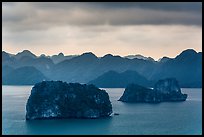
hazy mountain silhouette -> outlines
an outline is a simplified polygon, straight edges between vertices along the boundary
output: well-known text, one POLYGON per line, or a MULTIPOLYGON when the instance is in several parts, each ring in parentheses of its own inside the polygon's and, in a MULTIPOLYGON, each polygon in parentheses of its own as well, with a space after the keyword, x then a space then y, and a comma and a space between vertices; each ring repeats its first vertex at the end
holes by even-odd
POLYGON ((140 59, 146 60, 155 61, 154 59, 150 57, 146 57, 139 54, 135 55, 132 55, 124 56, 124 58, 133 59, 135 58, 140 59))
POLYGON ((54 64, 52 60, 50 58, 42 56, 38 57, 34 55, 34 54, 27 50, 22 51, 24 52, 19 52, 18 54, 14 55, 10 55, 7 53, 3 51, 2 54, 2 66, 9 66, 15 69, 18 68, 28 66, 32 66, 39 70, 45 75, 46 75, 48 78, 51 73, 50 70, 53 66, 54 64))
POLYGON ((57 54, 59 55, 54 55, 50 57, 55 64, 59 63, 65 60, 68 60, 74 57, 78 56, 79 55, 74 55, 64 56, 64 54, 62 53, 57 54))
POLYGON ((86 83, 93 79, 94 79, 106 72, 112 70, 118 72, 123 72, 127 70, 132 70, 137 71, 142 74, 144 72, 147 76, 150 68, 151 69, 155 65, 152 61, 148 61, 140 59, 131 59, 123 58, 119 56, 114 56, 110 54, 105 55, 104 57, 98 58, 92 53, 88 52, 90 53, 85 53, 77 57, 73 58, 69 60, 66 60, 55 65, 52 71, 55 75, 52 77, 56 80, 61 80, 73 82, 77 82, 86 83))
POLYGON ((56 80, 60 80, 72 82, 78 82, 85 83, 92 79, 92 78, 95 74, 94 68, 95 70, 95 65, 97 65, 98 58, 92 53, 88 52, 90 53, 85 53, 79 56, 73 58, 69 60, 66 60, 57 64, 53 67, 52 72, 52 73, 56 74, 51 77, 56 80))
POLYGON ((10 59, 10 55, 4 51, 2 51, 2 60, 3 62, 9 60, 10 59))
POLYGON ((109 71, 105 73, 97 78, 87 83, 89 84, 93 84, 99 87, 106 88, 124 88, 129 84, 133 83, 137 83, 141 85, 148 86, 152 87, 151 86, 153 85, 153 82, 147 80, 146 78, 139 74, 135 71, 133 71, 127 70, 127 71, 120 73, 113 71, 109 71))
POLYGON ((166 57, 162 57, 164 58, 160 58, 158 61, 158 62, 163 63, 171 59, 172 58, 166 57))
POLYGON ((16 66, 16 59, 12 56, 10 56, 12 55, 4 51, 2 51, 2 65, 3 65, 7 66, 5 65, 9 66, 16 66))
MULTIPOLYGON (((34 67, 20 67, 22 68, 14 69, 15 70, 10 70, 10 72, 6 74, 2 77, 3 81, 3 84, 8 85, 32 85, 36 83, 40 82, 44 80, 48 80, 41 72, 34 67)), ((6 67, 4 70, 5 71, 6 67)))
POLYGON ((156 80, 165 78, 170 77, 175 77, 179 82, 182 87, 201 87, 202 85, 202 53, 198 53, 191 49, 189 49, 182 52, 182 53, 175 58, 174 59, 170 59, 167 61, 160 63, 157 70, 153 72, 153 74, 151 78, 152 79, 156 80))
POLYGON ((23 57, 25 57, 36 58, 36 55, 35 55, 28 50, 22 50, 24 51, 20 52, 13 56, 15 57, 15 58, 19 60, 20 59, 23 57))
POLYGON ((2 77, 3 79, 10 73, 14 70, 12 67, 5 65, 3 66, 2 67, 2 77))
MULTIPOLYGON (((197 52, 191 49, 189 49, 184 51, 180 54, 174 58, 163 57, 160 61, 154 61, 147 59, 140 59, 136 58, 130 59, 118 56, 114 56, 110 54, 104 56, 99 58, 93 54, 94 53, 89 52, 64 60, 63 56, 67 57, 62 54, 58 54, 59 58, 63 58, 63 61, 59 59, 55 65, 52 60, 54 56, 43 56, 37 57, 30 52, 26 51, 19 53, 16 55, 12 55, 2 50, 2 67, 5 66, 10 67, 14 69, 27 66, 32 66, 41 71, 44 75, 46 77, 52 80, 60 80, 68 82, 75 82, 86 83, 97 78, 107 72, 112 70, 118 73, 124 72, 128 70, 133 71, 146 78, 147 80, 152 81, 169 77, 173 77, 177 79, 182 87, 202 87, 202 52, 197 53, 197 52)), ((2 73, 6 73, 4 70, 2 73)))

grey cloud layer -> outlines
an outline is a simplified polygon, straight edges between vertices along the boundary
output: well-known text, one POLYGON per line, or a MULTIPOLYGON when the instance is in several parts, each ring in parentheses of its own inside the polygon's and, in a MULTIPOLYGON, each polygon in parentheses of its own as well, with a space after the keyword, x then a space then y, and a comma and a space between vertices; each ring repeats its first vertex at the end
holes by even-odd
POLYGON ((202 26, 202 3, 144 3, 138 2, 140 3, 3 3, 2 11, 3 13, 3 29, 11 31, 16 31, 37 30, 48 29, 54 27, 72 25, 76 26, 97 25, 142 25, 146 24, 153 25, 175 24, 188 25, 195 25, 202 26))

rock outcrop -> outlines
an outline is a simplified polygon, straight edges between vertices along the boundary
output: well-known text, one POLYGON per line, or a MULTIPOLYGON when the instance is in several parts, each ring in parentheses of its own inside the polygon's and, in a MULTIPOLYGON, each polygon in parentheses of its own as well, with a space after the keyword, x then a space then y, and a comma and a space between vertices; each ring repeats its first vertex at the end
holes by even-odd
POLYGON ((123 94, 120 98, 119 101, 128 102, 142 102, 153 103, 157 103, 167 101, 185 101, 187 97, 187 94, 183 94, 182 95, 181 90, 176 79, 172 78, 167 78, 169 79, 160 80, 155 84, 154 89, 150 89, 139 85, 133 84, 128 85, 125 90, 123 94))
POLYGON ((155 98, 154 91, 151 89, 135 84, 131 84, 127 86, 123 94, 120 98, 119 101, 128 102, 154 102, 154 99, 156 103, 157 100, 153 98, 155 98))
POLYGON ((177 80, 173 78, 166 78, 168 79, 160 80, 155 84, 154 89, 155 92, 160 94, 162 96, 159 96, 161 101, 185 101, 187 97, 187 94, 182 94, 181 91, 180 87, 177 80))
POLYGON ((62 118, 97 118, 110 116, 112 112, 112 107, 108 94, 105 90, 101 90, 96 87, 93 85, 85 85, 87 84, 82 85, 78 83, 71 83, 67 84, 66 82, 58 81, 43 81, 43 82, 35 84, 31 91, 31 94, 27 102, 26 107, 26 120, 39 119, 62 118))

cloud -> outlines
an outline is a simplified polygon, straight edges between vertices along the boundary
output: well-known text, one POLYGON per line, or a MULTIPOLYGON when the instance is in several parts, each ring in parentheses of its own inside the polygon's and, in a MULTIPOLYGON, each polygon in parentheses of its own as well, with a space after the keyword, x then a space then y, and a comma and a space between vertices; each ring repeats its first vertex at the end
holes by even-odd
POLYGON ((188 48, 192 48, 198 51, 202 51, 202 3, 141 3, 104 3, 106 2, 98 3, 60 3, 37 3, 39 2, 32 3, 4 2, 2 8, 2 46, 3 50, 13 53, 16 53, 25 49, 28 49, 38 55, 43 53, 50 55, 57 54, 61 52, 67 55, 70 54, 81 54, 90 51, 99 56, 102 56, 108 53, 116 55, 141 54, 153 57, 157 59, 163 56, 167 56, 174 57, 183 50, 188 48))
POLYGON ((66 3, 3 3, 3 10, 2 8, 3 16, 2 18, 3 28, 9 31, 20 31, 37 30, 48 29, 53 27, 66 26, 70 25, 75 26, 82 26, 103 25, 107 24, 112 25, 145 25, 143 24, 152 25, 179 24, 182 25, 195 25, 202 26, 202 4, 200 3, 150 3, 133 2, 129 3, 112 3, 114 2, 108 3, 103 2, 101 3, 71 3, 66 3))
POLYGON ((157 59, 165 55, 166 56, 174 57, 178 54, 183 50, 189 48, 193 48, 198 51, 202 51, 202 29, 197 26, 171 25, 146 25, 134 26, 136 25, 128 26, 115 26, 108 25, 104 26, 93 26, 75 27, 71 26, 62 28, 60 27, 47 30, 42 33, 41 31, 35 31, 7 34, 9 35, 4 34, 3 38, 3 49, 7 51, 20 51, 24 49, 28 49, 32 51, 37 54, 41 54, 44 53, 50 55, 57 54, 62 52, 66 55, 75 54, 81 54, 89 51, 94 53, 99 56, 102 56, 109 53, 117 55, 140 54, 153 57, 153 58, 157 59))

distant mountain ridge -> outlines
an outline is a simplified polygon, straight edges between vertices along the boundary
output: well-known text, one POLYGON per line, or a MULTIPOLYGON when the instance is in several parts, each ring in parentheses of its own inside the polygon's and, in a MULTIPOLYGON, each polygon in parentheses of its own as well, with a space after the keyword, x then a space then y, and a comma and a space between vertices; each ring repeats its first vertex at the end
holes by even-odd
POLYGON ((146 57, 139 54, 135 54, 137 55, 132 55, 124 56, 124 58, 133 59, 138 58, 136 59, 141 59, 145 60, 156 61, 151 57, 146 57))
MULTIPOLYGON (((2 76, 3 82, 2 84, 7 85, 32 85, 36 83, 40 82, 44 80, 48 80, 48 78, 47 78, 38 70, 34 67, 23 67, 15 69, 10 68, 11 70, 6 74, 2 76)), ((5 70, 8 69, 8 67, 6 68, 4 65, 3 71, 7 71, 5 70)))
POLYGON ((127 70, 127 71, 120 73, 119 73, 115 71, 109 71, 105 73, 97 78, 87 83, 89 84, 93 84, 99 87, 106 88, 124 88, 129 84, 133 83, 137 83, 141 85, 148 86, 150 87, 153 86, 153 82, 149 81, 144 77, 139 74, 135 71, 127 70))
POLYGON ((17 59, 15 60, 20 60, 25 57, 34 59, 43 57, 46 58, 50 59, 52 60, 54 64, 56 64, 65 60, 71 59, 71 58, 79 56, 80 55, 72 55, 64 56, 64 54, 63 53, 59 53, 58 55, 47 56, 44 54, 39 55, 41 56, 37 56, 28 50, 23 50, 22 52, 18 52, 15 56, 15 54, 11 54, 4 51, 2 51, 2 57, 6 59, 8 59, 10 57, 17 59))
MULTIPOLYGON (((32 53, 26 50, 15 55, 9 54, 2 50, 2 68, 6 66, 12 68, 10 70, 28 66, 34 67, 39 71, 47 78, 51 80, 60 80, 68 82, 72 82, 87 83, 91 81, 96 79, 109 71, 113 71, 117 73, 122 73, 126 71, 133 71, 138 74, 145 78, 149 81, 154 81, 160 79, 169 77, 173 77, 177 79, 182 87, 202 87, 202 52, 197 52, 191 49, 187 49, 182 52, 174 58, 163 57, 160 61, 155 61, 147 59, 140 59, 136 58, 130 59, 123 57, 115 56, 108 54, 100 58, 90 52, 84 53, 81 55, 71 56, 70 58, 62 53, 58 54, 59 55, 47 56, 43 55, 39 57, 36 56, 32 53)), ((6 71, 2 71, 3 75, 5 75, 6 71)))
POLYGON ((52 59, 53 63, 55 63, 56 64, 61 62, 65 60, 68 60, 74 57, 78 56, 79 55, 74 55, 64 56, 64 54, 62 53, 57 54, 59 55, 54 55, 50 57, 52 59))
POLYGON ((28 50, 22 50, 24 51, 20 52, 13 56, 15 57, 15 58, 19 60, 20 59, 23 57, 25 57, 36 58, 37 56, 32 53, 28 50))

